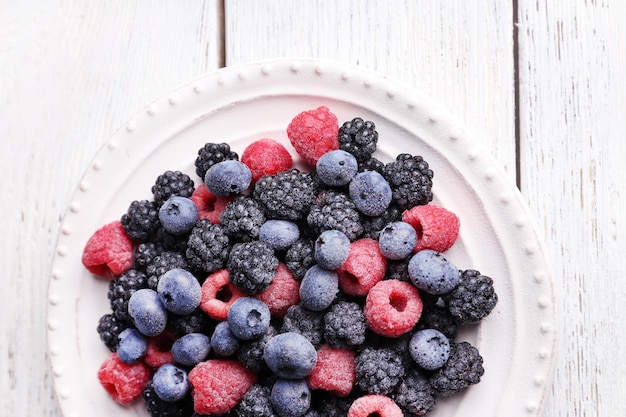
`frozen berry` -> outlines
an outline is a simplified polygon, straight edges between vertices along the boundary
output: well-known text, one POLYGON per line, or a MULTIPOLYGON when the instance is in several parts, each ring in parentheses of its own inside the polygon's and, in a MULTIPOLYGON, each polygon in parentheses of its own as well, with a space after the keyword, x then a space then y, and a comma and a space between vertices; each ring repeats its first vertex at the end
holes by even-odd
POLYGON ((349 183, 357 173, 358 169, 358 164, 356 158, 349 153, 342 150, 335 150, 326 153, 319 158, 316 165, 316 171, 317 175, 322 182, 329 186, 342 186, 349 183))
POLYGON ((456 287, 460 278, 460 272, 442 253, 430 250, 423 250, 413 255, 409 261, 408 268, 409 275, 411 280, 416 287, 432 294, 438 295, 447 293, 456 287))
POLYGON ((284 379, 278 379, 274 384, 271 391, 271 403, 273 408, 280 417, 296 417, 303 416, 309 410, 311 402, 311 393, 309 388, 303 379, 294 379, 290 380, 284 379))
POLYGON ((317 192, 317 187, 311 175, 296 168, 292 168, 273 175, 267 175, 261 178, 255 185, 253 195, 268 218, 273 219, 297 220, 303 217, 309 211, 317 192))
POLYGON ((316 390, 323 390, 335 395, 342 397, 346 397, 351 392, 355 382, 356 377, 355 362, 355 355, 354 350, 334 348, 326 344, 320 347, 317 352, 317 361, 314 367, 306 379, 311 389, 316 390))
POLYGON ((293 222, 285 220, 267 220, 261 225, 259 233, 259 240, 263 241, 270 247, 276 251, 280 251, 288 249, 289 247, 299 239, 300 235, 298 226, 293 222))
POLYGON ((302 112, 293 118, 287 129, 287 134, 291 143, 298 153, 307 164, 314 166, 319 158, 325 153, 339 148, 339 142, 337 138, 339 128, 336 116, 325 106, 321 106, 316 109, 302 112))
POLYGON ((246 295, 229 281, 229 273, 227 269, 221 269, 208 276, 202 285, 201 292, 201 297, 200 308, 208 315, 212 318, 218 320, 226 320, 229 308, 237 299, 246 295))
POLYGON ((403 417, 403 413, 399 406, 389 397, 385 395, 375 394, 370 394, 358 398, 353 402, 348 411, 347 417, 370 417, 374 416, 387 417, 403 417))
POLYGON ((212 349, 217 355, 225 357, 232 355, 236 352, 239 347, 239 341, 230 330, 230 328, 227 321, 222 321, 216 325, 216 326, 210 340, 212 349))
POLYGON ((176 235, 181 235, 189 232, 194 226, 198 218, 198 210, 193 201, 188 198, 177 196, 173 196, 166 200, 159 210, 158 214, 160 222, 164 229, 169 233, 176 235))
POLYGON ((416 332, 412 337, 409 343, 409 348, 410 354, 417 365, 426 370, 433 370, 441 368, 448 360, 450 353, 450 343, 447 337, 442 333, 433 329, 425 329, 416 332))
POLYGON ((339 286, 347 295, 361 296, 365 296, 374 285, 380 281, 384 277, 386 269, 387 261, 380 251, 379 245, 375 240, 368 238, 364 238, 352 243, 350 249, 348 257, 341 267, 336 270, 339 278, 339 286))
POLYGON ((461 324, 468 323, 477 323, 489 314, 497 304, 498 299, 497 294, 494 289, 492 278, 482 274, 476 270, 466 270, 461 272, 459 279, 459 284, 450 292, 442 296, 451 314, 457 323, 461 324))
POLYGON ((352 180, 349 186, 349 194, 357 209, 362 213, 368 216, 378 216, 386 211, 392 199, 392 192, 388 183, 382 175, 374 171, 365 171, 357 174, 352 180))
POLYGON ((340 149, 348 152, 353 155, 360 162, 370 161, 372 153, 376 150, 378 138, 378 133, 375 129, 375 124, 370 121, 364 121, 361 117, 356 117, 350 121, 346 121, 339 129, 338 134, 338 139, 340 143, 340 149))
POLYGON ((128 302, 128 311, 135 325, 140 332, 147 336, 155 336, 164 331, 167 324, 167 311, 163 305, 157 292, 147 288, 141 289, 133 293, 128 302))
POLYGON ((440 252, 445 252, 454 244, 458 236, 460 224, 459 218, 452 212, 442 207, 429 204, 427 205, 417 206, 405 211, 402 215, 403 221, 411 225, 415 229, 417 236, 417 241, 413 251, 416 252, 426 249, 434 250, 440 252))
POLYGON ((142 200, 140 201, 133 201, 130 205, 126 213, 122 215, 120 220, 126 232, 131 239, 141 241, 145 241, 155 234, 159 226, 159 210, 158 205, 155 201, 142 200))
POLYGON ((137 330, 133 328, 127 328, 119 334, 119 343, 116 349, 119 359, 128 364, 133 364, 140 360, 145 354, 147 350, 147 341, 144 335, 143 335, 137 330))
POLYGON ((158 397, 167 402, 179 401, 185 397, 189 390, 189 385, 187 373, 186 371, 172 364, 164 364, 154 373, 152 381, 153 387, 158 397))
POLYGON ((234 200, 228 203, 220 215, 220 221, 226 233, 232 241, 248 242, 259 238, 260 230, 266 219, 257 201, 248 196, 237 196, 234 200))
POLYGON ((241 297, 233 303, 228 312, 227 319, 231 332, 238 338, 242 340, 252 340, 264 334, 268 328, 270 323, 270 311, 266 304, 259 300, 249 297, 241 297))
POLYGON ((338 230, 326 230, 320 234, 315 243, 315 251, 314 253, 315 259, 320 267, 325 269, 332 270, 339 268, 347 260, 350 250, 350 241, 344 233, 338 230))
POLYGON ((252 182, 255 183, 264 175, 273 175, 291 168, 293 163, 291 155, 285 147, 280 143, 268 138, 264 138, 255 141, 246 147, 243 152, 240 161, 248 166, 252 175, 252 182))
POLYGON ((140 396, 144 387, 150 379, 151 375, 151 371, 144 363, 140 362, 133 364, 127 364, 121 361, 116 353, 112 353, 101 365, 98 371, 97 376, 100 383, 113 400, 121 404, 128 404, 140 396))
POLYGON ((196 173, 200 178, 204 179, 207 170, 212 166, 220 162, 227 160, 238 160, 238 153, 231 151, 230 146, 226 143, 216 143, 208 142, 203 147, 198 150, 197 157, 194 163, 196 169, 196 173))
POLYGON ((133 260, 133 243, 130 237, 126 233, 122 224, 120 221, 114 221, 98 229, 88 240, 83 250, 82 257, 82 262, 88 271, 97 276, 107 278, 113 278, 121 274, 131 268, 133 260))
POLYGON ((422 156, 415 156, 405 153, 398 155, 394 161, 385 165, 383 169, 383 175, 390 185, 393 192, 393 199, 397 205, 404 209, 409 209, 415 206, 428 204, 433 198, 432 188, 433 182, 433 172, 422 156))
POLYGON ((201 300, 201 287, 196 277, 187 270, 177 268, 168 271, 160 277, 157 288, 157 292, 164 307, 173 314, 189 314, 195 310, 199 305, 201 300))
POLYGON ((195 188, 193 180, 186 174, 179 171, 169 171, 169 170, 158 176, 151 190, 152 190, 154 197, 154 201, 161 205, 172 196, 190 197, 193 193, 195 188))
POLYGON ((317 312, 309 310, 299 304, 290 307, 287 312, 282 322, 281 332, 296 332, 302 335, 313 344, 316 348, 320 346, 324 338, 324 316, 323 312, 317 312))
POLYGON ((186 257, 190 266, 208 273, 213 272, 224 267, 229 255, 230 247, 230 240, 223 226, 219 224, 212 224, 208 219, 201 219, 196 224, 192 230, 188 239, 188 247, 186 251, 186 257))
POLYGON ((440 394, 446 396, 450 395, 479 382, 484 373, 483 363, 483 359, 476 348, 467 342, 451 343, 449 358, 447 362, 430 377, 431 386, 440 394))
POLYGON ((229 279, 235 286, 249 295, 253 295, 268 288, 274 277, 279 262, 275 255, 273 250, 265 243, 261 241, 250 241, 252 242, 239 243, 235 244, 232 248, 228 258, 227 267, 229 271, 229 279))
POLYGON ((370 329, 383 336, 394 338, 406 333, 410 331, 419 320, 422 310, 422 303, 417 289, 409 283, 395 280, 385 280, 377 283, 369 292, 367 296, 364 311, 367 323, 370 329))
POLYGON ((339 290, 337 274, 333 271, 327 270, 320 267, 314 264, 306 273, 300 284, 300 297, 301 303, 304 307, 314 311, 321 311, 327 308, 335 299, 339 290))
POLYGON ((299 303, 300 299, 299 291, 300 283, 294 277, 285 264, 279 263, 274 277, 271 283, 267 289, 259 293, 255 294, 255 298, 264 302, 269 308, 272 317, 283 318, 290 307, 299 303))
POLYGON ((157 369, 162 365, 168 363, 174 363, 174 361, 171 350, 172 345, 176 336, 167 331, 165 331, 156 336, 148 338, 148 344, 146 353, 143 361, 153 369, 157 369))
POLYGON ((323 333, 325 341, 331 346, 335 348, 355 347, 365 343, 366 324, 364 315, 360 306, 356 303, 345 301, 339 301, 333 304, 325 314, 323 320, 324 322, 323 333))
POLYGON ((198 210, 198 219, 208 219, 212 224, 220 224, 220 215, 227 205, 235 196, 225 197, 218 196, 210 192, 204 183, 198 186, 190 198, 194 203, 198 210))
POLYGON ((204 179, 207 187, 209 191, 218 196, 226 197, 239 194, 250 186, 251 182, 251 173, 249 168, 241 162, 234 160, 227 160, 214 165, 208 169, 204 179))
POLYGON ((411 254, 417 242, 417 234, 410 224, 403 222, 395 222, 388 225, 381 231, 378 239, 381 252, 387 259, 397 260, 405 258, 411 254))
POLYGON ((371 394, 387 394, 391 392, 400 381, 405 373, 405 368, 399 355, 392 350, 387 348, 375 348, 367 347, 360 352, 355 360, 357 380, 358 386, 363 390, 371 394))
POLYGON ((317 354, 315 348, 305 337, 298 333, 294 332, 285 332, 270 338, 265 347, 263 357, 268 366, 279 378, 290 379, 297 379, 306 377, 314 367, 317 360, 317 354))
POLYGON ((200 333, 190 333, 181 337, 174 342, 171 349, 174 360, 181 365, 192 367, 206 359, 210 351, 211 346, 209 337, 200 333))

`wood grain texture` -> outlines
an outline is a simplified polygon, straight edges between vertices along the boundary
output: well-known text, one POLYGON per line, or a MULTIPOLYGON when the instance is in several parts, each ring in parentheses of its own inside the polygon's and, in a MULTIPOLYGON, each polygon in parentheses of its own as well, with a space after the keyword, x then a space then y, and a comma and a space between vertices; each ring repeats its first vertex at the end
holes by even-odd
POLYGON ((310 56, 347 62, 379 71, 425 92, 455 114, 494 157, 515 181, 515 166, 513 46, 512 6, 509 2, 475 0, 458 2, 396 0, 388 1, 357 0, 343 1, 288 1, 272 0, 261 2, 253 2, 242 0, 226 0, 225 7, 226 64, 230 65, 244 62, 277 57, 310 56))
POLYGON ((3 288, 0 292, 0 393, 0 414, 7 416, 58 416, 58 411, 53 396, 46 354, 46 307, 49 270, 60 221, 73 190, 91 158, 108 137, 136 112, 152 101, 181 84, 217 67, 221 56, 220 2, 211 0, 179 3, 146 1, 127 1, 87 2, 66 0, 50 1, 27 0, 18 2, 0 2, 0 163, 4 177, 0 184, 0 212, 4 213, 0 227, 0 264, 3 268, 3 288))
POLYGON ((546 406, 545 415, 562 417, 623 415, 626 411, 623 395, 626 391, 626 352, 621 345, 626 329, 623 304, 626 288, 623 278, 626 262, 623 252, 626 240, 625 198, 626 178, 623 162, 626 157, 624 110, 626 103, 623 75, 626 71, 626 32, 622 23, 626 12, 626 3, 619 1, 527 1, 519 0, 520 98, 520 153, 522 190, 538 220, 553 262, 560 311, 559 352, 553 394, 546 406))

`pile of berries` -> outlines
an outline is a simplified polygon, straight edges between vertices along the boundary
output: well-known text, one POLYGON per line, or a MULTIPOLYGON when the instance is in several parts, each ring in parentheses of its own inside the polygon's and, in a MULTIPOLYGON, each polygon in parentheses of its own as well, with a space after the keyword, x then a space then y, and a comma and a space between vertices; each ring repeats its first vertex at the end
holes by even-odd
POLYGON ((114 400, 124 405, 142 398, 151 417, 217 415, 298 417, 303 416, 421 416, 433 410, 439 397, 451 395, 479 382, 483 374, 483 360, 476 348, 456 338, 458 326, 481 321, 498 303, 492 279, 473 269, 460 270, 444 255, 457 239, 460 223, 456 214, 431 203, 433 172, 421 155, 402 154, 387 164, 372 157, 379 137, 373 122, 356 118, 339 126, 336 117, 326 106, 297 114, 287 128, 287 135, 299 157, 312 168, 307 172, 294 167, 290 151, 273 139, 260 139, 244 149, 241 157, 226 144, 206 143, 199 150, 195 166, 202 179, 197 187, 192 178, 180 171, 165 171, 152 185, 153 200, 131 201, 127 213, 96 231, 85 245, 82 262, 92 274, 109 280, 110 312, 101 317, 96 330, 111 353, 98 370, 99 382, 114 400))

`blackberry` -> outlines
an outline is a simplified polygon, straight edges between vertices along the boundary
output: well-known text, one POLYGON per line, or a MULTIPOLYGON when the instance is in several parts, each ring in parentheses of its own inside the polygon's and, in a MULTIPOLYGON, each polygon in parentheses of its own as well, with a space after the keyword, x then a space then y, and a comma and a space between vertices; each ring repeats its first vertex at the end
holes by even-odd
POLYGON ((196 224, 190 233, 186 255, 187 260, 190 266, 208 273, 210 273, 224 267, 229 255, 230 247, 230 241, 222 225, 217 224, 213 224, 207 219, 201 219, 196 224))
POLYGON ((248 369, 257 373, 266 372, 270 371, 263 357, 265 346, 270 339, 278 333, 274 327, 270 325, 265 334, 259 338, 248 341, 241 341, 237 354, 237 359, 248 369))
POLYGON ((158 214, 159 206, 155 201, 142 200, 140 201, 133 201, 130 205, 126 213, 122 215, 120 220, 126 233, 132 240, 145 241, 151 238, 156 232, 160 225, 158 214))
POLYGON ((387 267, 384 279, 395 279, 399 281, 410 282, 410 278, 408 272, 408 264, 410 260, 410 256, 409 258, 398 260, 387 260, 387 267))
POLYGON ((390 394, 398 384, 405 373, 405 369, 399 356, 390 349, 384 348, 366 348, 359 353, 355 360, 356 374, 356 384, 364 391, 371 394, 390 394))
POLYGON ((379 160, 374 157, 371 157, 371 158, 363 162, 359 163, 358 168, 358 172, 373 171, 375 171, 382 175, 385 164, 379 160))
POLYGON ((447 307, 437 304, 425 304, 422 313, 415 329, 417 330, 430 329, 438 330, 451 340, 456 338, 458 330, 458 326, 454 318, 450 313, 447 307))
POLYGON ((462 342, 458 343, 451 343, 450 355, 448 360, 444 366, 438 370, 430 377, 429 381, 432 387, 440 394, 446 396, 453 394, 471 385, 478 383, 484 373, 483 360, 477 349, 467 342, 462 342))
POLYGON ((201 333, 206 335, 210 335, 214 326, 214 321, 202 310, 198 308, 188 315, 181 315, 169 314, 169 318, 168 325, 175 334, 181 336, 192 333, 201 333))
POLYGON ((300 237, 287 251, 285 257, 285 262, 287 267, 292 273, 297 280, 301 280, 304 276, 307 270, 315 264, 314 251, 314 241, 310 239, 300 237))
POLYGON ((318 412, 319 417, 347 417, 348 411, 354 400, 353 398, 349 397, 344 398, 329 394, 327 392, 319 393, 314 391, 312 394, 312 401, 311 408, 318 412))
POLYGON ((386 164, 383 170, 383 175, 391 187, 393 195, 393 200, 401 209, 409 209, 418 205, 424 205, 433 200, 432 187, 433 172, 429 167, 428 163, 424 160, 422 156, 413 156, 410 154, 402 153, 397 156, 395 161, 386 164))
POLYGON ((126 323, 119 320, 112 314, 104 314, 99 320, 97 328, 97 331, 102 341, 111 352, 115 352, 117 350, 117 346, 119 342, 119 334, 129 326, 126 323))
POLYGON ((268 218, 275 219, 296 220, 303 217, 309 210, 317 192, 317 188, 313 179, 309 174, 301 171, 296 168, 293 168, 274 175, 267 175, 263 177, 256 183, 253 195, 268 218))
POLYGON ((391 349, 401 359, 402 363, 406 370, 407 370, 415 366, 415 362, 411 356, 409 346, 410 341, 414 333, 415 332, 410 331, 396 338, 389 338, 383 337, 380 346, 386 348, 391 349))
POLYGON ((152 263, 155 258, 163 253, 164 249, 160 242, 146 242, 138 245, 135 251, 134 256, 134 263, 135 269, 145 272, 146 268, 152 263))
POLYGON ((352 241, 357 240, 363 232, 360 215, 355 205, 346 194, 335 191, 326 190, 319 193, 314 202, 307 217, 307 221, 310 227, 318 234, 326 230, 338 230, 342 232, 352 241))
POLYGON ((188 269, 188 264, 185 258, 182 254, 176 252, 164 251, 160 255, 156 256, 146 268, 147 282, 148 288, 156 291, 159 277, 170 270, 178 268, 184 269, 188 269))
POLYGON ((379 216, 373 217, 363 216, 362 226, 364 231, 362 237, 368 237, 378 241, 380 232, 384 227, 393 222, 402 221, 402 211, 396 204, 392 204, 379 216))
POLYGON ((355 347, 364 343, 366 330, 365 317, 361 307, 357 303, 346 301, 338 301, 330 307, 324 316, 324 338, 329 345, 335 348, 355 347))
POLYGON ((250 295, 263 291, 270 285, 274 278, 275 272, 279 262, 275 255, 273 250, 262 241, 251 241, 253 242, 238 243, 234 245, 228 258, 227 266, 229 270, 229 279, 231 283, 241 290, 250 295))
POLYGON ((270 399, 271 387, 255 384, 247 391, 242 400, 237 406, 236 410, 239 417, 279 417, 273 410, 270 399))
POLYGON ((180 171, 171 171, 169 170, 158 176, 151 190, 154 196, 154 200, 159 206, 172 196, 190 197, 194 191, 194 181, 186 174, 185 174, 180 171))
POLYGON ((107 296, 110 302, 111 309, 115 317, 120 321, 128 324, 132 324, 132 320, 128 312, 128 302, 133 293, 140 289, 147 288, 147 278, 145 274, 134 269, 130 269, 121 275, 110 281, 107 296))
POLYGON ((193 404, 190 396, 186 397, 182 400, 173 402, 167 402, 158 397, 154 389, 152 381, 149 381, 142 392, 142 396, 147 410, 151 417, 189 417, 193 412, 193 404))
POLYGON ((358 162, 363 162, 368 160, 376 149, 378 138, 378 134, 375 128, 375 124, 370 121, 366 121, 358 117, 343 123, 338 132, 338 140, 340 145, 340 149, 352 154, 356 158, 358 162))
POLYGON ((319 348, 322 344, 324 340, 323 333, 324 313, 309 310, 300 305, 293 305, 288 309, 286 314, 283 319, 282 326, 280 329, 280 333, 291 332, 295 332, 304 336, 315 348, 319 348))
POLYGON ((189 232, 181 235, 175 235, 168 232, 162 227, 160 227, 157 232, 157 239, 161 244, 166 251, 185 253, 188 245, 189 232))
POLYGON ((239 157, 237 153, 230 150, 230 146, 226 143, 212 143, 208 142, 203 147, 198 150, 198 155, 194 163, 196 173, 200 178, 204 180, 207 170, 212 166, 220 162, 227 160, 234 160, 238 161, 239 157))
POLYGON ((461 272, 459 284, 450 292, 441 296, 446 302, 446 303, 451 314, 459 324, 470 323, 477 323, 491 312, 497 303, 498 298, 493 286, 493 280, 489 277, 481 274, 476 270, 466 270, 461 272))
POLYGON ((253 198, 246 196, 239 196, 227 204, 224 210, 220 215, 220 222, 224 227, 226 232, 232 240, 247 242, 258 239, 260 229, 266 219, 258 204, 253 198))
POLYGON ((409 415, 422 416, 434 409, 437 403, 437 398, 434 391, 429 382, 428 377, 423 374, 417 369, 414 368, 408 371, 406 375, 393 391, 390 396, 394 401, 405 413, 409 413, 409 415))

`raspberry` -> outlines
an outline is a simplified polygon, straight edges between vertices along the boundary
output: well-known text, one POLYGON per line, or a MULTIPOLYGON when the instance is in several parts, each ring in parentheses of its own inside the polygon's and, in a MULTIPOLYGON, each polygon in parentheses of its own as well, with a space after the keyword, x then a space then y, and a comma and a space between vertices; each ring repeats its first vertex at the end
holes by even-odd
POLYGON ((128 208, 127 213, 123 214, 120 220, 126 232, 131 239, 141 241, 147 241, 158 230, 159 224, 159 206, 155 201, 142 200, 140 201, 133 201, 128 208))
POLYGON ((292 158, 287 149, 281 144, 269 138, 266 138, 257 140, 246 147, 242 154, 241 161, 248 166, 252 174, 252 183, 256 183, 263 175, 273 175, 291 168, 293 163, 292 158))
POLYGON ((311 389, 319 389, 331 392, 333 394, 342 397, 346 397, 351 391, 355 383, 356 377, 356 373, 354 361, 356 356, 353 350, 347 349, 337 349, 333 348, 328 345, 322 345, 317 351, 317 361, 313 369, 306 379, 311 389))
POLYGON ((280 172, 274 175, 267 175, 263 177, 256 183, 253 194, 255 200, 257 201, 267 217, 271 219, 297 220, 303 217, 309 210, 316 194, 317 188, 313 179, 310 174, 303 172, 296 168, 280 172))
POLYGON ((230 253, 227 264, 229 272, 229 279, 235 286, 249 295, 255 294, 268 288, 272 281, 276 272, 278 265, 278 259, 274 256, 274 251, 261 241, 253 241, 251 242, 235 244, 230 253))
POLYGON ((121 404, 128 404, 140 396, 145 386, 151 378, 151 371, 144 363, 140 362, 130 365, 125 363, 120 360, 116 353, 112 353, 102 364, 98 371, 97 376, 100 383, 113 400, 121 404))
POLYGON ((128 306, 131 296, 137 291, 147 287, 147 279, 146 275, 136 270, 131 269, 109 282, 107 297, 109 299, 112 312, 115 317, 119 320, 126 323, 131 324, 132 320, 128 312, 128 306))
POLYGON ((166 331, 156 336, 148 338, 148 345, 146 353, 144 357, 144 362, 153 369, 157 369, 161 366, 169 363, 171 364, 175 362, 172 355, 171 348, 176 336, 166 331))
POLYGON ((216 224, 212 224, 208 219, 200 219, 192 230, 188 240, 188 247, 186 251, 186 256, 190 266, 201 270, 208 273, 215 271, 224 267, 230 251, 230 241, 222 225, 216 224))
POLYGON ((146 268, 146 274, 148 277, 147 283, 149 288, 156 291, 159 279, 163 274, 170 270, 178 268, 185 269, 189 268, 185 257, 180 253, 168 251, 164 251, 160 255, 156 256, 146 268))
POLYGON ((397 205, 404 209, 409 209, 417 205, 424 205, 428 203, 433 199, 432 186, 433 171, 429 167, 428 163, 424 160, 422 156, 415 156, 404 153, 398 155, 395 161, 386 164, 383 170, 383 175, 390 185, 393 192, 393 199, 397 205))
POLYGON ((347 417, 368 417, 372 416, 389 417, 403 417, 403 413, 399 406, 390 398, 384 395, 374 394, 370 394, 358 398, 353 402, 348 411, 347 417))
POLYGON ((457 323, 461 324, 468 323, 477 323, 491 312, 497 303, 498 299, 493 286, 493 280, 489 277, 481 274, 476 270, 467 270, 461 272, 459 283, 451 292, 443 295, 442 296, 451 314, 457 323))
POLYGON ((424 415, 434 409, 437 403, 437 399, 434 390, 430 385, 426 376, 416 369, 411 369, 395 389, 390 396, 401 409, 413 415, 420 416, 424 415))
POLYGON ((230 412, 243 398, 246 393, 256 382, 256 377, 254 373, 244 368, 242 364, 234 360, 218 359, 212 359, 197 365, 189 372, 188 379, 193 388, 194 410, 199 414, 224 414, 230 412))
POLYGON ((363 228, 361 222, 361 217, 355 205, 346 194, 341 193, 337 191, 328 190, 319 192, 314 202, 307 217, 308 225, 318 234, 328 230, 338 230, 344 233, 351 241, 355 241, 363 232, 363 228))
POLYGON ((414 251, 417 252, 427 248, 439 252, 444 252, 450 248, 455 242, 458 236, 460 224, 459 218, 453 213, 440 206, 430 204, 422 206, 417 206, 402 213, 402 220, 407 223, 411 224, 416 231, 418 238, 414 251))
POLYGON ((369 238, 364 238, 352 243, 350 248, 350 252, 347 259, 341 267, 337 269, 340 287, 347 295, 361 296, 365 296, 374 285, 383 279, 385 274, 387 262, 386 258, 381 254, 378 242, 369 238))
POLYGON ((123 330, 124 330, 129 326, 123 321, 119 320, 112 314, 104 314, 99 320, 97 331, 100 336, 100 338, 107 348, 112 352, 116 351, 119 340, 119 336, 123 330))
POLYGON ((221 321, 226 320, 228 311, 231 305, 239 298, 246 295, 229 281, 229 273, 227 269, 221 269, 208 276, 202 285, 202 296, 200 304, 200 308, 208 315, 212 318, 221 321))
POLYGON ((358 387, 371 394, 388 394, 394 389, 404 375, 405 370, 400 356, 390 349, 386 348, 377 349, 368 347, 361 351, 355 360, 358 387))
POLYGON ((441 394, 447 396, 455 393, 471 385, 478 383, 484 373, 483 360, 477 349, 467 342, 462 342, 458 343, 451 343, 449 358, 445 365, 434 373, 429 379, 431 386, 441 394))
POLYGON ((409 283, 395 280, 385 280, 377 283, 369 292, 367 296, 364 312, 368 326, 375 332, 386 337, 395 338, 411 330, 415 325, 419 319, 422 309, 422 303, 417 289, 409 283))
POLYGON ((314 241, 310 239, 300 237, 287 251, 285 257, 285 262, 287 266, 297 280, 301 280, 305 275, 307 270, 315 264, 314 251, 314 241))
POLYGON ((321 106, 314 110, 310 110, 299 113, 291 122, 287 128, 287 134, 291 143, 297 152, 307 164, 314 166, 319 158, 325 153, 339 148, 339 142, 337 138, 339 129, 336 116, 325 106, 321 106))
POLYGON ((234 196, 226 197, 217 196, 209 191, 205 184, 200 184, 196 189, 190 198, 194 203, 198 210, 198 219, 208 219, 212 224, 220 224, 220 214, 225 209, 227 204, 234 199, 234 196))
POLYGON ((279 318, 283 318, 290 307, 300 302, 299 289, 299 282, 293 276, 285 264, 279 263, 272 282, 267 289, 255 295, 256 298, 264 302, 268 307, 272 316, 279 318))
POLYGON ((378 138, 378 134, 375 128, 375 124, 370 121, 365 121, 358 117, 343 123, 338 132, 338 140, 340 144, 340 149, 352 154, 360 164, 370 159, 372 154, 376 149, 378 138))
POLYGON ((364 314, 360 306, 356 303, 345 301, 340 301, 331 306, 324 316, 324 337, 327 343, 332 347, 336 348, 355 347, 365 343, 365 338, 366 326, 364 314))
POLYGON ((194 189, 194 182, 188 175, 183 173, 180 171, 169 171, 169 170, 158 176, 151 190, 154 196, 154 201, 160 206, 172 196, 190 197, 193 193, 194 189))
POLYGON ((107 278, 113 278, 121 274, 127 270, 132 266, 133 258, 133 244, 130 238, 126 233, 120 221, 113 221, 97 230, 88 240, 83 250, 82 257, 82 263, 88 271, 97 276, 107 278))
POLYGON ((226 233, 232 241, 248 242, 259 238, 260 229, 266 219, 258 204, 253 198, 246 196, 238 196, 232 201, 228 203, 220 215, 220 224, 222 224, 226 233))
POLYGON ((227 160, 238 160, 238 154, 230 150, 230 146, 226 143, 213 143, 209 142, 199 149, 197 155, 198 155, 194 163, 196 169, 196 173, 200 178, 204 179, 207 171, 210 167, 220 162, 227 160))
POLYGON ((324 337, 324 313, 312 311, 308 310, 301 305, 294 305, 289 308, 284 316, 281 329, 280 328, 281 333, 288 332, 296 332, 304 336, 311 344, 317 348, 321 345, 324 337))

